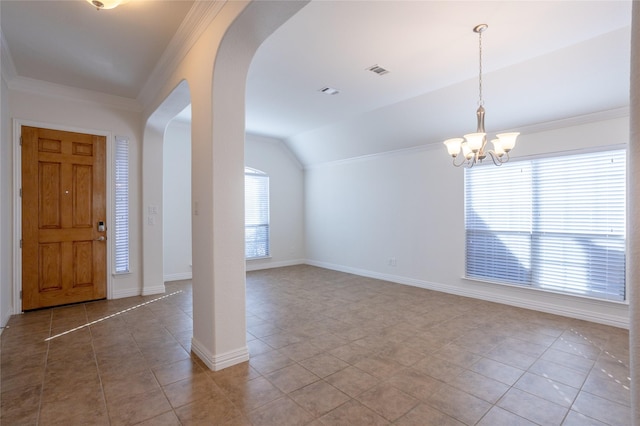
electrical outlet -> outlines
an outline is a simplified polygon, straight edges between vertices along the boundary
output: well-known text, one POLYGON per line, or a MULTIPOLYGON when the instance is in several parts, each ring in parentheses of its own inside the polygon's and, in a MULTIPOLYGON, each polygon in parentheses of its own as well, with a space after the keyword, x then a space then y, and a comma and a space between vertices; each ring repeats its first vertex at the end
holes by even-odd
POLYGON ((395 267, 397 266, 397 259, 394 257, 390 258, 389 258, 388 262, 388 266, 395 267))

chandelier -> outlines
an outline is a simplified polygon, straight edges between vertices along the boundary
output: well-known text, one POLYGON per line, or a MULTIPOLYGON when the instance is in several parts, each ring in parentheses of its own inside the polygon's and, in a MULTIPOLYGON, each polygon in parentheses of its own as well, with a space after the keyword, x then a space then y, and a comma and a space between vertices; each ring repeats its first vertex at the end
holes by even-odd
POLYGON ((123 3, 123 0, 87 0, 87 2, 93 6, 98 10, 105 9, 112 9, 123 3))
POLYGON ((482 91, 482 33, 488 28, 488 24, 480 24, 472 29, 479 36, 479 95, 478 108, 476 112, 477 118, 477 128, 476 133, 465 134, 463 138, 452 138, 444 141, 449 154, 453 157, 453 165, 457 167, 463 166, 470 167, 483 160, 489 155, 494 164, 498 166, 509 161, 509 152, 514 148, 518 132, 496 134, 497 138, 492 140, 493 150, 487 149, 487 137, 484 125, 485 112, 482 91), (456 160, 459 156, 463 159, 458 162, 456 160))

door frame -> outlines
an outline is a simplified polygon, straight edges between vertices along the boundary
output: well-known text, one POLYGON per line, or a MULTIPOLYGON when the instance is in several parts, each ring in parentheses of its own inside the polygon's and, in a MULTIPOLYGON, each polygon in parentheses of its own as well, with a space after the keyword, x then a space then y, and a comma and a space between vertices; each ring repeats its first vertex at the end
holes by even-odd
POLYGON ((13 123, 13 229, 13 304, 12 309, 14 314, 22 313, 22 301, 20 295, 22 288, 22 251, 20 244, 22 233, 22 203, 20 193, 22 185, 22 171, 21 148, 20 142, 22 126, 26 126, 101 136, 106 137, 106 155, 105 159, 106 183, 106 219, 108 225, 106 259, 106 283, 107 299, 113 299, 113 252, 114 231, 113 192, 113 146, 115 138, 110 131, 83 128, 14 118, 13 123))

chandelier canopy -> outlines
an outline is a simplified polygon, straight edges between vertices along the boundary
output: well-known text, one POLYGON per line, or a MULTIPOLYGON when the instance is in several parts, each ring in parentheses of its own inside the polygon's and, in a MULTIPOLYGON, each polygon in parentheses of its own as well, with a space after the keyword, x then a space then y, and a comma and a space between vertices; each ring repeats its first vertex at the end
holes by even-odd
POLYGON ((87 0, 87 2, 93 6, 98 10, 105 9, 111 9, 115 8, 122 3, 123 3, 123 0, 87 0))
POLYGON ((482 89, 482 33, 488 28, 488 24, 479 24, 473 28, 473 31, 478 34, 479 40, 479 95, 478 108, 476 112, 477 118, 477 128, 476 133, 465 134, 463 138, 453 138, 445 140, 444 143, 449 153, 453 158, 453 164, 457 167, 463 166, 470 167, 483 160, 489 155, 495 165, 500 165, 509 161, 509 153, 514 147, 519 133, 515 132, 496 134, 497 138, 491 140, 493 146, 493 150, 487 149, 487 137, 484 124, 485 110, 482 89), (460 156, 462 160, 458 162, 455 160, 460 156))

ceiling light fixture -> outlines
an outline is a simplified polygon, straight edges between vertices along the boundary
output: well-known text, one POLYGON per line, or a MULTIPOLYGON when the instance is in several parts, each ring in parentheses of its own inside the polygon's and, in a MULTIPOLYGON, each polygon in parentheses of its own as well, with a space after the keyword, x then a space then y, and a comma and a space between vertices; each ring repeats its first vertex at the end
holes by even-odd
POLYGON ((486 150, 487 139, 484 124, 485 109, 482 94, 482 33, 488 28, 488 24, 480 24, 472 29, 479 37, 479 95, 478 108, 476 113, 477 117, 477 128, 476 133, 465 134, 463 138, 452 138, 444 141, 449 154, 453 157, 453 165, 459 167, 463 165, 466 167, 471 167, 485 158, 489 155, 494 164, 498 166, 509 161, 509 152, 514 148, 518 132, 505 133, 497 134, 497 139, 491 140, 494 150, 486 150), (462 161, 456 163, 456 159, 461 152, 462 161))
POLYGON ((113 9, 120 5, 124 1, 122 0, 87 0, 87 2, 93 6, 98 10, 105 9, 113 9))

